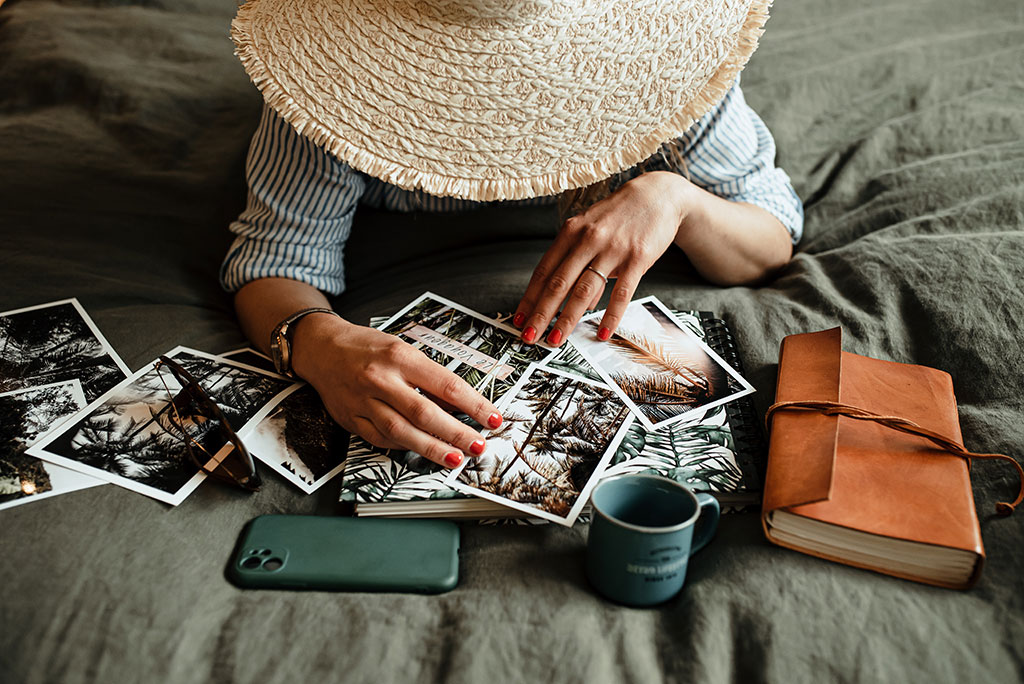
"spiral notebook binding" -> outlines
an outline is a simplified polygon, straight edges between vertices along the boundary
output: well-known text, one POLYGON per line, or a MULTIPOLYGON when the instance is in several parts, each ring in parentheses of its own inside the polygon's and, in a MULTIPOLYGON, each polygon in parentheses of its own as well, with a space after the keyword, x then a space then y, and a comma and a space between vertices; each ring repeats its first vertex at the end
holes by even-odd
MULTIPOLYGON (((744 475, 744 487, 753 491, 760 492, 763 488, 767 456, 767 441, 760 421, 758 420, 752 397, 748 395, 725 405, 727 416, 736 449, 736 458, 744 475)), ((736 370, 742 377, 745 373, 736 342, 726 322, 710 312, 698 312, 697 316, 705 332, 705 341, 722 359, 736 370)))

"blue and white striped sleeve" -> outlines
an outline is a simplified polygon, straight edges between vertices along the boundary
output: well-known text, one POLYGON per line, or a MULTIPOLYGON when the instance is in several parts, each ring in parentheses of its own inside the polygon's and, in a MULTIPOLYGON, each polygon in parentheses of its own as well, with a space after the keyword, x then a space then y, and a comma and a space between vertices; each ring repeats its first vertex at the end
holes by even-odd
POLYGON ((235 291, 250 281, 265 277, 284 277, 307 283, 329 294, 339 294, 344 288, 343 247, 351 231, 353 215, 366 184, 363 176, 301 135, 268 106, 264 105, 262 117, 251 143, 246 163, 246 176, 249 188, 247 206, 229 228, 236 236, 220 269, 221 285, 229 291, 235 291))
POLYGON ((684 136, 686 147, 684 154, 691 179, 695 184, 725 199, 753 204, 766 210, 779 219, 790 234, 795 245, 802 237, 804 217, 802 202, 796 194, 786 173, 774 163, 776 148, 771 133, 761 119, 746 103, 737 83, 728 92, 724 99, 689 129, 684 136))

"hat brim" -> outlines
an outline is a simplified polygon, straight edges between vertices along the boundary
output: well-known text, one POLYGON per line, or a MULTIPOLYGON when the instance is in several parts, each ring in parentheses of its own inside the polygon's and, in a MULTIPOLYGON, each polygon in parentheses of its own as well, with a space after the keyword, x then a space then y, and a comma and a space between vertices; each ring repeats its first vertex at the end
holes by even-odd
POLYGON ((399 187, 478 201, 510 200, 554 194, 592 184, 648 158, 663 142, 678 137, 723 97, 753 53, 767 17, 770 0, 652 0, 642 11, 630 3, 521 3, 533 11, 497 18, 452 14, 449 2, 361 2, 329 0, 248 0, 231 25, 237 55, 270 106, 302 134, 357 169, 399 187))

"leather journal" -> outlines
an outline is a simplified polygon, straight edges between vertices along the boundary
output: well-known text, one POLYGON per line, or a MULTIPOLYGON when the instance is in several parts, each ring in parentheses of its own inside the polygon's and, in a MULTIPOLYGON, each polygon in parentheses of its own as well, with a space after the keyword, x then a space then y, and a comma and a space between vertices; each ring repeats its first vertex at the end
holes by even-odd
MULTIPOLYGON (((969 454, 963 446, 952 382, 948 373, 928 367, 885 361, 841 351, 841 329, 837 329, 787 336, 781 346, 776 402, 769 410, 770 430, 769 456, 763 498, 762 521, 767 538, 773 543, 811 555, 904 578, 950 588, 968 588, 978 579, 985 556, 970 482, 968 457, 1010 458, 1001 455, 969 454)), ((1008 514, 1020 499, 1012 504, 1000 504, 1008 514)))

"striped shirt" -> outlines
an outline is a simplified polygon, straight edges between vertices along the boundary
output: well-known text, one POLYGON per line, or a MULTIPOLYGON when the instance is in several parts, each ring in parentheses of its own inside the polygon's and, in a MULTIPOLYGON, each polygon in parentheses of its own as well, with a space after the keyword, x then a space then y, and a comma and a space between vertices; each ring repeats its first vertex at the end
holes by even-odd
MULTIPOLYGON (((359 172, 302 136, 266 104, 248 152, 246 174, 249 189, 247 207, 229 227, 236 237, 220 269, 222 287, 233 292, 252 280, 267 277, 283 277, 305 282, 329 294, 340 294, 344 288, 343 248, 351 230, 358 203, 398 211, 460 211, 480 207, 481 203, 402 189, 359 172)), ((775 145, 772 136, 757 114, 747 105, 737 83, 717 106, 692 125, 682 138, 683 157, 691 182, 725 199, 758 205, 776 216, 788 230, 795 245, 803 229, 803 209, 786 173, 774 165, 775 145)), ((644 170, 681 170, 672 167, 666 156, 657 154, 631 171, 634 177, 644 170)), ((551 203, 556 197, 544 197, 508 203, 519 205, 551 203)), ((629 172, 619 176, 628 180, 629 172)))

